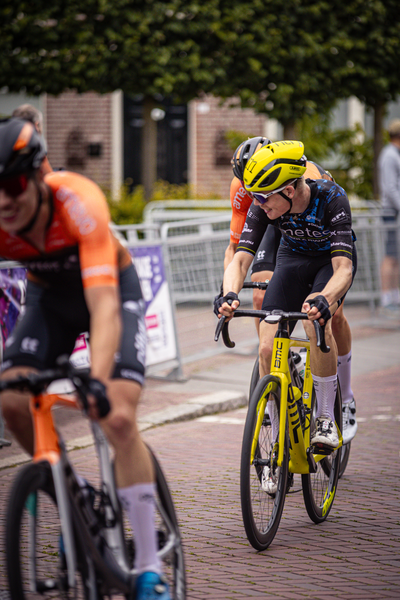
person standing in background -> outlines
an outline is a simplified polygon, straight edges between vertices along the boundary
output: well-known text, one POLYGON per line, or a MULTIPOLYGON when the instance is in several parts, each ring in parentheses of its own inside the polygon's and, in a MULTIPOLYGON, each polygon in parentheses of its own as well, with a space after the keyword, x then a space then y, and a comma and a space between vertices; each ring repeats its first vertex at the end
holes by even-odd
POLYGON ((390 223, 394 226, 387 230, 384 251, 384 258, 381 265, 381 304, 382 312, 389 316, 400 316, 399 264, 398 227, 397 222, 400 209, 400 119, 394 119, 389 123, 388 130, 390 141, 383 149, 379 157, 378 163, 380 196, 382 204, 383 214, 383 223, 390 223))
MULTIPOLYGON (((18 107, 13 111, 12 116, 18 118, 28 121, 32 123, 39 134, 43 136, 43 116, 42 112, 32 105, 28 104, 23 104, 18 107)), ((53 171, 53 170, 46 155, 42 163, 41 170, 43 171, 44 175, 53 171)))

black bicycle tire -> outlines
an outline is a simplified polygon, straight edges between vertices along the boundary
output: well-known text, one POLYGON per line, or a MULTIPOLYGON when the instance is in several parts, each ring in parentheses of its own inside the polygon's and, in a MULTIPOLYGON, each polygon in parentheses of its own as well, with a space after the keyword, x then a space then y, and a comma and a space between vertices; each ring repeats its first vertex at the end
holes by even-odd
MULTIPOLYGON (((250 463, 251 448, 257 416, 257 405, 266 387, 273 380, 277 387, 276 400, 280 411, 280 383, 276 383, 276 379, 270 375, 266 375, 258 383, 250 400, 243 436, 241 456, 240 479, 241 509, 245 531, 250 544, 257 550, 261 551, 266 549, 272 542, 277 532, 282 514, 287 490, 289 457, 288 436, 285 434, 284 447, 284 455, 278 478, 278 489, 274 498, 261 489, 259 496, 260 502, 264 507, 267 501, 271 507, 271 514, 268 519, 267 525, 262 532, 257 525, 256 519, 253 513, 253 509, 256 499, 252 493, 251 476, 253 468, 250 463)), ((260 481, 260 471, 252 479, 257 487, 257 476, 260 481)), ((258 452, 261 452, 258 444, 258 452)))
POLYGON ((249 393, 248 398, 249 402, 258 382, 260 378, 259 377, 259 356, 257 356, 254 364, 250 380, 249 393))
POLYGON ((170 520, 173 525, 175 534, 178 541, 178 545, 175 549, 174 556, 174 587, 170 590, 171 600, 185 600, 187 587, 186 580, 186 574, 184 552, 181 534, 178 520, 173 500, 165 475, 161 466, 153 451, 148 447, 153 460, 157 491, 160 501, 170 520))
MULTIPOLYGON (((341 459, 341 447, 333 453, 317 463, 317 472, 302 475, 303 498, 307 512, 310 518, 314 523, 318 524, 326 520, 332 507, 336 493, 339 476, 341 459)), ((336 422, 341 430, 342 428, 342 404, 340 388, 338 385, 335 401, 334 412, 336 422)))
POLYGON ((347 467, 350 456, 351 446, 351 442, 348 442, 348 443, 342 446, 341 453, 341 459, 339 473, 339 479, 341 479, 347 467))
MULTIPOLYGON (((23 577, 21 567, 20 545, 21 533, 21 523, 24 509, 29 495, 35 492, 44 492, 51 500, 55 507, 56 504, 53 481, 50 464, 46 462, 31 463, 21 470, 14 481, 10 494, 7 507, 6 532, 6 548, 7 572, 10 591, 10 595, 13 600, 28 600, 32 596, 24 593, 23 584, 23 577)), ((85 598, 89 598, 88 591, 84 585, 85 577, 83 574, 81 578, 85 598)))

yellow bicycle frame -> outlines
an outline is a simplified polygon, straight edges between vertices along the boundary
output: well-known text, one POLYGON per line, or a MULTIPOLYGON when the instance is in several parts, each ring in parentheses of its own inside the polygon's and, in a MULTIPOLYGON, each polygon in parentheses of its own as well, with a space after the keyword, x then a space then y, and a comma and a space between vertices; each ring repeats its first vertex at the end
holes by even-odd
MULTIPOLYGON (((310 446, 310 431, 311 427, 313 383, 310 366, 310 341, 298 338, 275 337, 271 365, 271 375, 273 379, 266 388, 257 408, 257 419, 251 451, 251 462, 253 462, 267 403, 268 395, 275 390, 279 381, 281 387, 280 410, 279 439, 284 440, 287 422, 290 442, 290 450, 289 469, 290 473, 307 474, 311 472, 307 456, 307 450, 310 446), (292 384, 288 358, 289 354, 289 347, 300 347, 307 349, 303 389, 301 390, 292 384), (305 412, 305 420, 304 433, 302 428, 297 403, 302 395, 305 412)), ((280 467, 283 461, 284 445, 279 443, 277 463, 280 467)), ((322 460, 325 455, 313 454, 315 462, 322 460)), ((342 446, 343 441, 341 432, 338 427, 339 443, 338 447, 342 446)))

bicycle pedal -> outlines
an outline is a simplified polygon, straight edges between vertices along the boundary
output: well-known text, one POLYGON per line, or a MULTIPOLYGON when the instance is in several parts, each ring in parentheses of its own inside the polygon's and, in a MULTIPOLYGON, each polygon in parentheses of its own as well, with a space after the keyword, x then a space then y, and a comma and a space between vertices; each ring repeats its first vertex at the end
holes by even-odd
POLYGON ((334 452, 337 448, 333 448, 324 444, 320 443, 317 443, 312 446, 312 450, 313 454, 317 454, 321 455, 328 456, 334 452))

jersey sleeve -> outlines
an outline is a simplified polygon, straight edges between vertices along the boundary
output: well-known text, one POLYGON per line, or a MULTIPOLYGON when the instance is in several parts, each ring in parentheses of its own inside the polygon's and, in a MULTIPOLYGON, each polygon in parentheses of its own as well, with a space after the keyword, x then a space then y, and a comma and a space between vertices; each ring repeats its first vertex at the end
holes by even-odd
POLYGON ((234 177, 231 183, 230 190, 230 197, 232 209, 232 213, 230 229, 230 238, 231 242, 238 243, 246 220, 247 213, 252 201, 246 192, 241 182, 238 178, 234 177))
POLYGON ((82 281, 84 288, 99 286, 117 286, 118 282, 117 250, 112 238, 112 234, 109 228, 110 217, 105 197, 98 186, 90 180, 75 174, 71 181, 73 185, 69 185, 67 173, 65 178, 55 194, 60 215, 66 228, 77 243, 78 247, 82 281))
POLYGON ((244 225, 239 243, 236 251, 246 251, 254 256, 260 244, 267 227, 270 224, 274 224, 274 221, 271 221, 260 207, 256 206, 252 203, 247 213, 247 217, 244 225))
POLYGON ((353 246, 352 219, 350 205, 347 195, 344 190, 339 185, 333 184, 329 192, 328 197, 327 213, 328 221, 327 225, 331 233, 330 237, 331 257, 335 257, 344 256, 352 260, 353 246))

